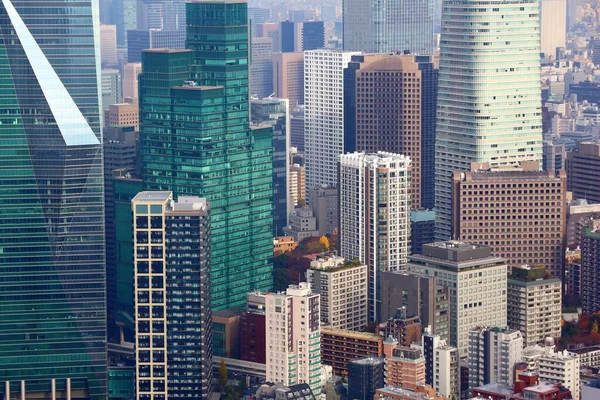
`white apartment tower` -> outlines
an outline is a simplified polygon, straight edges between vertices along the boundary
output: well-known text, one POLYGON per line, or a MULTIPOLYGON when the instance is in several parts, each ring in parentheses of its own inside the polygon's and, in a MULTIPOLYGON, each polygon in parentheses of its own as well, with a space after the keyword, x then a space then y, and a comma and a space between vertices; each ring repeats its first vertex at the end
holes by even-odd
POLYGON ((459 364, 458 349, 453 346, 449 346, 445 340, 441 339, 439 335, 434 335, 429 332, 431 328, 427 328, 427 332, 422 337, 422 350, 426 361, 425 370, 425 382, 430 385, 440 394, 449 398, 453 395, 455 399, 460 397, 459 364))
POLYGON ((481 326, 507 326, 507 264, 505 259, 492 255, 490 247, 457 241, 449 241, 427 244, 423 245, 422 255, 416 254, 411 255, 407 267, 409 272, 419 276, 437 277, 440 284, 449 289, 450 312, 450 344, 457 347, 461 358, 465 358, 468 354, 469 332, 481 326))
POLYGON ((307 280, 314 292, 320 294, 320 314, 321 324, 327 327, 357 331, 368 324, 368 269, 366 265, 360 262, 346 260, 342 257, 326 254, 317 256, 315 260, 311 262, 310 267, 307 271, 307 280))
POLYGON ((287 386, 306 382, 314 393, 320 393, 321 389, 320 326, 320 312, 319 295, 312 292, 309 283, 301 283, 297 285, 292 285, 283 293, 266 293, 266 378, 268 382, 281 383, 287 386))
POLYGON ((473 388, 491 383, 507 383, 512 385, 514 381, 515 364, 523 360, 523 338, 521 334, 518 330, 511 330, 499 328, 484 328, 470 331, 469 336, 468 362, 469 370, 469 387, 473 388))
POLYGON ((378 283, 379 271, 400 271, 405 270, 410 248, 410 215, 411 203, 409 191, 410 187, 410 158, 397 154, 382 152, 368 154, 358 153, 341 155, 339 168, 340 218, 340 246, 341 256, 349 260, 356 258, 369 266, 369 296, 371 320, 376 321, 379 315, 378 306, 380 296, 378 283))
POLYGON ((515 165, 524 160, 542 160, 542 131, 540 79, 540 35, 539 4, 537 0, 491 0, 481 4, 468 0, 457 0, 443 4, 440 44, 435 169, 436 239, 447 240, 451 237, 452 173, 471 170, 471 162, 488 162, 493 167, 515 165))
POLYGON ((344 131, 343 72, 352 56, 360 52, 346 52, 322 49, 324 50, 304 51, 304 71, 305 135, 306 188, 308 193, 314 187, 323 185, 330 186, 337 186, 337 166, 340 155, 344 153, 344 131))

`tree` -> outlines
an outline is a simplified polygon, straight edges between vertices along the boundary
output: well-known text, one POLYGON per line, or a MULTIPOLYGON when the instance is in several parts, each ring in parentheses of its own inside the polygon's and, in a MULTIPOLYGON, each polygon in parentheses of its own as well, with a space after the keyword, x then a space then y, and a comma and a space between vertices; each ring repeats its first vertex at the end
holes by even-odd
POLYGON ((330 243, 327 237, 325 236, 321 236, 319 239, 319 243, 323 245, 326 249, 327 250, 329 250, 330 247, 330 243))
POLYGON ((599 325, 597 321, 594 321, 591 329, 591 333, 598 334, 599 332, 599 325))
POLYGON ((237 392, 231 383, 228 383, 225 387, 223 394, 223 399, 226 400, 239 400, 241 397, 240 393, 237 392))
POLYGON ((333 250, 339 250, 338 243, 339 230, 336 226, 336 229, 335 227, 330 235, 328 235, 330 244, 330 249, 333 250))
POLYGON ((219 381, 221 389, 221 391, 225 389, 228 382, 227 369, 226 365, 224 361, 225 360, 221 360, 218 373, 219 375, 219 381))

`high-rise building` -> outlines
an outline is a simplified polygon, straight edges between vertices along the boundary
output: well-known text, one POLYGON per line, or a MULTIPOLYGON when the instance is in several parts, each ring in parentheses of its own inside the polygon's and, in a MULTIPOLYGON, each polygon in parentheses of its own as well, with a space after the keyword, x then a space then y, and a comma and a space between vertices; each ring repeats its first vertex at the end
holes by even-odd
POLYGON ((127 45, 128 63, 137 63, 141 62, 141 55, 143 50, 164 48, 169 49, 185 49, 186 32, 184 29, 174 30, 152 29, 145 30, 131 30, 127 32, 127 45))
POLYGON ((325 30, 323 21, 305 21, 302 25, 302 51, 321 49, 325 47, 325 30))
POLYGON ((273 228, 272 205, 272 139, 271 128, 266 126, 250 126, 249 103, 249 59, 247 19, 247 3, 242 0, 188 2, 187 50, 151 50, 143 53, 143 72, 140 79, 140 143, 144 188, 151 190, 172 190, 176 196, 195 195, 205 197, 211 203, 212 229, 211 245, 212 257, 211 277, 212 293, 211 303, 215 310, 244 306, 247 292, 255 290, 270 290, 272 285, 273 228), (165 114, 171 134, 165 138, 165 114), (228 46, 227 63, 221 63, 225 54, 222 49, 228 46), (206 32, 219 32, 215 36, 206 32), (189 115, 198 116, 190 120, 189 115))
POLYGON ((310 190, 310 195, 309 197, 310 205, 313 210, 314 215, 317 220, 317 227, 320 236, 331 234, 337 229, 339 230, 339 198, 338 189, 333 187, 315 187, 310 190))
POLYGON ((72 3, 50 0, 35 4, 28 0, 5 0, 0 3, 0 85, 2 92, 2 114, 0 155, 2 159, 0 192, 3 214, 0 224, 0 348, 2 392, 6 398, 66 398, 68 392, 72 398, 105 399, 107 395, 106 306, 103 174, 100 103, 100 48, 99 26, 96 3, 88 0, 72 3))
POLYGON ((381 274, 381 308, 380 321, 386 321, 394 317, 398 310, 403 308, 408 315, 418 315, 423 327, 430 327, 430 331, 445 340, 449 339, 449 328, 450 317, 448 293, 448 289, 440 285, 436 277, 424 277, 412 275, 405 272, 383 272, 381 274))
POLYGON ((149 29, 180 30, 184 30, 186 26, 186 6, 187 0, 141 0, 143 4, 142 18, 145 22, 144 28, 149 29))
POLYGON ((441 285, 449 288, 450 308, 450 344, 457 347, 461 358, 466 357, 469 339, 468 331, 481 326, 507 326, 507 302, 506 291, 507 265, 504 259, 493 255, 490 247, 455 241, 430 243, 423 246, 423 254, 412 254, 407 267, 408 271, 420 276, 437 276, 441 285), (464 290, 473 291, 468 295, 463 295, 464 290))
POLYGON ((422 252, 422 245, 435 242, 435 210, 415 210, 411 212, 411 254, 418 254, 422 252))
POLYGON ((306 203, 305 176, 305 168, 299 164, 295 164, 291 166, 290 165, 288 178, 289 182, 289 197, 288 201, 294 208, 299 206, 302 203, 306 203))
POLYGON ((313 393, 319 393, 321 389, 320 326, 320 314, 319 295, 312 292, 309 284, 303 282, 296 286, 292 285, 283 293, 266 293, 266 333, 265 337, 266 345, 266 378, 268 382, 281 383, 288 386, 300 383, 308 383, 313 393))
POLYGON ((157 191, 138 193, 131 202, 134 219, 133 229, 135 249, 134 258, 136 378, 136 399, 148 400, 189 397, 199 399, 209 399, 212 392, 212 345, 209 271, 211 262, 210 237, 211 233, 210 206, 204 198, 180 196, 176 203, 171 192, 157 191))
POLYGON ((271 126, 273 134, 273 176, 272 180, 273 196, 273 235, 277 236, 281 234, 283 229, 287 224, 288 216, 293 212, 294 208, 289 199, 288 173, 289 169, 290 130, 289 101, 286 99, 268 98, 251 100, 251 123, 259 125, 266 125, 271 126))
POLYGON ((522 162, 522 168, 490 169, 487 163, 476 165, 469 172, 454 172, 453 177, 453 204, 452 217, 453 239, 461 240, 490 246, 494 254, 506 259, 510 266, 519 266, 524 264, 535 265, 541 264, 556 277, 562 277, 563 271, 564 237, 566 233, 566 175, 563 170, 556 176, 553 171, 546 172, 538 170, 538 163, 534 161, 522 162))
POLYGON ((366 326, 368 321, 367 276, 367 266, 359 262, 346 260, 342 257, 329 254, 318 255, 310 264, 310 268, 306 272, 307 280, 314 292, 321 296, 320 301, 321 308, 320 315, 322 325, 327 327, 352 330, 358 331, 366 326))
POLYGON ((272 38, 268 37, 252 37, 252 57, 250 67, 250 94, 258 98, 262 98, 270 96, 273 94, 273 61, 272 38))
POLYGON ((585 199, 592 203, 600 203, 600 143, 594 143, 584 142, 578 144, 578 148, 567 153, 566 163, 568 190, 572 192, 574 199, 585 199))
POLYGON ((107 114, 108 116, 107 121, 105 121, 107 126, 129 126, 133 127, 135 131, 139 131, 139 111, 137 103, 120 103, 109 105, 107 114))
POLYGON ((343 72, 352 56, 359 53, 326 50, 313 50, 304 52, 304 82, 305 92, 304 96, 305 110, 305 155, 307 172, 307 190, 322 185, 337 186, 338 164, 339 156, 344 153, 344 112, 343 95, 344 91, 343 72))
POLYGON ((280 23, 275 22, 265 23, 252 25, 256 27, 256 37, 270 37, 273 41, 273 52, 281 52, 281 44, 280 27, 280 23))
POLYGON ((122 93, 124 99, 132 99, 132 102, 138 103, 138 77, 141 73, 142 66, 139 62, 137 63, 128 63, 123 66, 122 93))
POLYGON ((546 57, 550 57, 556 60, 557 48, 564 48, 566 44, 567 0, 540 0, 540 25, 541 51, 546 57))
POLYGON ((597 227, 586 228, 582 237, 581 250, 581 289, 580 298, 582 303, 583 313, 588 314, 595 313, 600 310, 600 229, 597 227))
POLYGON ((141 5, 140 0, 121 0, 113 2, 113 22, 116 26, 117 38, 117 44, 120 46, 127 46, 127 31, 137 29, 138 14, 139 10, 138 9, 141 5))
POLYGON ((469 375, 469 387, 473 388, 495 382, 513 384, 515 377, 515 365, 522 360, 523 345, 524 343, 521 333, 517 330, 512 330, 497 328, 483 328, 469 331, 469 349, 468 353, 469 375))
POLYGON ((460 390, 458 368, 459 370, 459 362, 458 351, 456 347, 449 346, 446 341, 437 336, 427 332, 422 336, 422 347, 423 355, 426 361, 425 366, 425 382, 433 387, 438 393, 449 398, 453 396, 458 399, 460 390))
POLYGON ((377 389, 384 387, 385 369, 385 362, 383 358, 373 357, 369 357, 351 361, 348 363, 348 397, 354 399, 373 399, 377 389))
POLYGON ((248 19, 252 28, 252 37, 260 37, 259 31, 260 26, 265 23, 271 20, 271 10, 267 8, 252 7, 248 7, 248 19))
POLYGON ((277 49, 277 51, 281 51, 282 53, 293 52, 299 52, 303 51, 302 30, 303 25, 302 22, 282 21, 280 24, 280 31, 281 49, 277 49))
MULTIPOLYGON (((292 53, 277 53, 273 54, 273 92, 277 98, 287 98, 292 109, 296 107, 300 104, 304 104, 304 54, 300 52, 292 53)), ((302 142, 291 144, 299 149, 299 151, 303 151, 304 147, 304 139, 302 142)), ((302 132, 302 138, 305 136, 302 132)))
POLYGON ((342 155, 339 163, 340 229, 340 253, 342 257, 349 259, 357 258, 369 266, 369 285, 370 321, 378 321, 380 296, 379 271, 399 271, 405 269, 410 247, 410 159, 402 155, 380 152, 375 154, 355 153, 342 155))
POLYGON ((101 104, 102 110, 109 110, 109 105, 118 103, 122 101, 122 79, 120 71, 117 69, 101 69, 101 91, 102 95, 101 104))
MULTIPOLYGON (((136 132, 133 126, 109 126, 104 128, 103 133, 104 169, 105 226, 106 250, 107 296, 107 305, 110 321, 114 317, 115 311, 119 309, 117 305, 117 290, 116 243, 115 233, 117 228, 117 220, 115 212, 115 197, 113 175, 113 171, 119 169, 124 169, 135 168, 137 155, 136 146, 136 132)), ((133 291, 132 286, 129 290, 133 291)))
POLYGON ((367 53, 387 53, 408 50, 417 54, 432 55, 434 48, 434 0, 422 0, 411 2, 396 0, 374 3, 369 0, 348 0, 343 2, 343 45, 345 51, 361 51, 367 53))
POLYGON ((555 174, 559 172, 560 169, 565 169, 566 153, 564 144, 560 144, 549 141, 544 141, 543 145, 543 149, 542 170, 547 171, 554 171, 555 174))
POLYGON ((117 56, 116 29, 116 25, 100 25, 100 42, 101 56, 100 58, 102 67, 114 67, 118 65, 117 56))
POLYGON ((513 266, 508 281, 507 293, 508 309, 508 326, 512 329, 519 330, 523 336, 524 346, 532 346, 543 342, 545 338, 550 337, 557 338, 561 336, 561 324, 562 284, 560 279, 547 276, 544 266, 513 266))
POLYGON ((526 160, 542 160, 542 147, 541 92, 539 87, 540 71, 539 5, 537 0, 525 2, 511 1, 476 7, 468 0, 461 0, 445 7, 442 16, 438 89, 436 144, 436 175, 435 190, 437 239, 451 238, 452 226, 452 173, 470 170, 471 162, 489 162, 492 167, 514 165, 526 160), (512 39, 518 30, 519 41, 512 39), (496 33, 491 38, 487 29, 496 33), (470 20, 477 20, 478 24, 471 24, 470 20))
POLYGON ((247 293, 247 303, 246 312, 240 318, 240 359, 243 360, 262 364, 266 364, 266 347, 267 343, 266 339, 266 294, 259 292, 247 293))
POLYGON ((433 208, 434 161, 435 143, 436 84, 437 74, 429 57, 400 54, 354 55, 344 72, 344 152, 363 151, 369 153, 381 151, 407 155, 411 159, 412 209, 433 208))

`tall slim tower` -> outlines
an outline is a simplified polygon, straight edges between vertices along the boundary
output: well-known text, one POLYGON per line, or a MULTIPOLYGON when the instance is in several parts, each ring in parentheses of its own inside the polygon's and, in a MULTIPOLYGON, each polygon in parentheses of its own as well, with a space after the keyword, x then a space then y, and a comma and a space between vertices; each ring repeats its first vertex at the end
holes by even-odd
POLYGON ((0 230, 0 369, 1 391, 10 397, 39 398, 65 397, 69 390, 73 398, 105 399, 107 394, 106 359, 106 317, 103 178, 98 79, 100 62, 98 9, 93 0, 81 0, 77 4, 51 0, 40 3, 27 0, 1 0, 0 5, 0 83, 2 102, 2 122, 0 126, 0 201, 1 205, 0 230))
POLYGON ((539 88, 540 70, 539 58, 540 48, 539 6, 538 0, 518 1, 493 0, 483 5, 467 0, 444 4, 441 33, 436 142, 436 187, 437 233, 440 239, 449 238, 451 234, 451 191, 452 173, 456 171, 469 171, 472 162, 489 162, 493 167, 517 164, 524 160, 542 160, 541 92, 539 88))
POLYGON ((343 5, 343 46, 345 51, 359 51, 367 53, 385 53, 409 50, 414 53, 428 55, 432 55, 434 48, 434 0, 417 0, 413 1, 397 0, 344 0, 343 5))
POLYGON ((143 72, 140 79, 140 136, 143 180, 145 190, 172 190, 175 196, 198 196, 206 198, 211 205, 212 236, 211 241, 212 263, 211 269, 212 305, 214 310, 245 305, 247 293, 256 290, 270 291, 272 284, 272 196, 272 131, 269 126, 250 127, 247 4, 242 0, 194 1, 187 4, 187 47, 191 50, 151 50, 142 54, 143 72))

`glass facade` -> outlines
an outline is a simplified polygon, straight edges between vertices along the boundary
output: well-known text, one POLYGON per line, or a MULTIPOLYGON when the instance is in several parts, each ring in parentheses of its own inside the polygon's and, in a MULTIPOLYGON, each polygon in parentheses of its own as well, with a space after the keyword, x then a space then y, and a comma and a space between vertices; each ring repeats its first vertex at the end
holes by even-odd
POLYGON ((272 233, 273 229, 272 202, 272 133, 269 127, 254 128, 249 126, 248 66, 249 48, 246 2, 228 2, 187 3, 187 47, 193 51, 146 51, 142 55, 143 71, 140 81, 140 133, 143 181, 146 190, 172 190, 175 196, 190 195, 205 197, 211 204, 212 235, 211 300, 214 310, 246 305, 246 293, 256 290, 270 290, 272 286, 272 233))
POLYGON ((343 5, 343 47, 345 51, 359 51, 367 53, 387 53, 408 50, 415 54, 432 55, 434 48, 434 0, 418 0, 414 1, 392 0, 344 0, 343 5))
POLYGON ((0 382, 11 381, 10 392, 16 396, 24 379, 28 399, 36 391, 40 397, 50 398, 52 379, 56 379, 56 390, 64 394, 69 384, 73 398, 105 399, 107 394, 106 320, 103 177, 98 84, 99 59, 97 7, 92 0, 62 1, 3 0, 0 4, 0 155, 0 342, 0 382))
POLYGON ((271 126, 273 133, 273 204, 274 236, 280 236, 287 225, 287 220, 288 216, 293 210, 293 205, 288 207, 288 184, 287 179, 289 167, 290 132, 289 125, 289 101, 286 99, 262 99, 260 100, 252 100, 251 105, 251 120, 254 124, 271 126))
POLYGON ((440 51, 437 114, 435 173, 436 240, 444 240, 451 237, 452 173, 470 170, 471 162, 489 162, 492 167, 515 165, 525 160, 542 160, 542 129, 540 79, 540 38, 539 5, 538 0, 518 1, 491 0, 477 3, 476 8, 471 0, 461 0, 443 5, 440 51))

